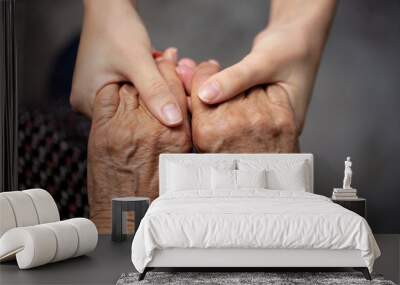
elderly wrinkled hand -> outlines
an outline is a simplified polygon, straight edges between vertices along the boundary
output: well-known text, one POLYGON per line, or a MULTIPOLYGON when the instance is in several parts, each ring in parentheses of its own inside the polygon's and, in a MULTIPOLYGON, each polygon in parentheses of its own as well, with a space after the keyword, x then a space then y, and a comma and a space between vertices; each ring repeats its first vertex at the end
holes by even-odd
POLYGON ((192 128, 192 136, 193 144, 199 152, 210 152, 214 153, 229 152, 233 153, 290 152, 298 152, 298 142, 299 132, 295 120, 295 115, 287 93, 279 85, 265 86, 257 86, 221 104, 209 105, 202 102, 197 95, 200 86, 210 77, 218 72, 220 68, 214 60, 200 64, 195 70, 193 75, 187 75, 191 72, 180 72, 187 88, 190 86, 191 90, 192 128))
POLYGON ((184 115, 184 122, 181 126, 170 128, 163 125, 148 110, 141 100, 136 89, 128 84, 110 84, 106 86, 96 95, 91 129, 88 146, 88 192, 91 217, 98 227, 100 232, 109 233, 111 222, 111 201, 112 197, 131 196, 145 196, 153 199, 158 196, 158 158, 160 153, 177 153, 188 152, 192 149, 190 126, 187 114, 185 93, 182 84, 175 72, 175 62, 161 58, 158 62, 158 68, 171 89, 177 96, 177 100, 184 115))

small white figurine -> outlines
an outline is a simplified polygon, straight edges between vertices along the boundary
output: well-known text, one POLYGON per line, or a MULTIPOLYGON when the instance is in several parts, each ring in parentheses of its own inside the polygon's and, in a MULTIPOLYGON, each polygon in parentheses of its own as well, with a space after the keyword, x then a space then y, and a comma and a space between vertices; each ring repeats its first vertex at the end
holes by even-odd
POLYGON ((352 170, 351 168, 352 164, 351 159, 352 158, 348 157, 347 158, 344 164, 345 164, 344 176, 343 185, 343 189, 352 189, 351 185, 352 175, 352 170))

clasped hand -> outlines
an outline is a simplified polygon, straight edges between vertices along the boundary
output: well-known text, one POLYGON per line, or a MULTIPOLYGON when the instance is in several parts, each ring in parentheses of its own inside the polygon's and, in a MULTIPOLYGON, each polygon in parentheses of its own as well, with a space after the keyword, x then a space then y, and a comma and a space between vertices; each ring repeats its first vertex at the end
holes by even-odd
POLYGON ((165 152, 189 152, 193 147, 199 152, 230 152, 237 153, 252 152, 295 152, 299 150, 298 139, 303 127, 311 94, 322 52, 334 14, 335 0, 311 2, 285 0, 271 1, 269 22, 266 28, 257 35, 250 51, 241 61, 221 71, 217 62, 209 61, 196 65, 194 61, 188 59, 177 61, 176 49, 169 49, 157 60, 153 60, 151 42, 144 26, 135 8, 135 1, 84 0, 85 12, 82 34, 75 69, 70 101, 74 108, 92 119, 88 150, 88 190, 91 215, 100 232, 107 232, 110 224, 110 198, 118 196, 143 195, 154 199, 158 194, 158 155, 165 152))
POLYGON ((298 146, 298 132, 296 128, 294 112, 287 95, 284 90, 276 86, 257 86, 224 103, 213 105, 208 105, 202 102, 197 95, 200 85, 221 68, 215 61, 204 62, 197 66, 193 63, 185 65, 185 71, 178 76, 175 50, 169 49, 156 61, 157 67, 170 88, 176 95, 176 100, 183 115, 183 124, 175 127, 167 127, 151 114, 141 99, 136 88, 127 83, 112 83, 102 88, 95 98, 92 122, 88 146, 88 189, 91 217, 98 227, 100 232, 109 232, 110 218, 110 200, 114 197, 138 195, 155 199, 158 195, 158 156, 162 153, 183 153, 190 152, 193 146, 200 152, 240 153, 253 152, 295 152, 298 146), (191 120, 190 116, 189 105, 191 110, 191 120))

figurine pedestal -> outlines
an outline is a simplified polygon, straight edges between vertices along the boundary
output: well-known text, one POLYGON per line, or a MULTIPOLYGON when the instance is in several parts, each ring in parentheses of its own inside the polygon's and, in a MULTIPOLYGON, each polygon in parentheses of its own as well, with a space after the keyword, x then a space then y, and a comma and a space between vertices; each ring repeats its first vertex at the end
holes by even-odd
POLYGON ((334 188, 334 192, 346 192, 347 190, 351 190, 352 192, 348 192, 350 193, 354 192, 353 191, 356 192, 357 192, 357 189, 355 188, 334 188))
POLYGON ((335 200, 353 200, 358 198, 357 193, 357 189, 353 188, 347 188, 349 189, 341 188, 334 188, 332 195, 332 199, 335 200))

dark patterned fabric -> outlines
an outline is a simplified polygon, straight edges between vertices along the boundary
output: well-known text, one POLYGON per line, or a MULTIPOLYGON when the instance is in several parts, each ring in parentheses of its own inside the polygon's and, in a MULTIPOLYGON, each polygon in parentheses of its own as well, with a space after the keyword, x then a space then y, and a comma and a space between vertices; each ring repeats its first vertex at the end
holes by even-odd
POLYGON ((42 188, 48 190, 56 202, 62 219, 77 217, 88 217, 89 212, 86 189, 86 146, 82 145, 72 144, 67 139, 66 130, 69 128, 78 129, 76 122, 70 119, 62 121, 58 120, 51 116, 38 112, 24 112, 19 115, 18 146, 18 188, 21 190, 31 188, 42 188))

